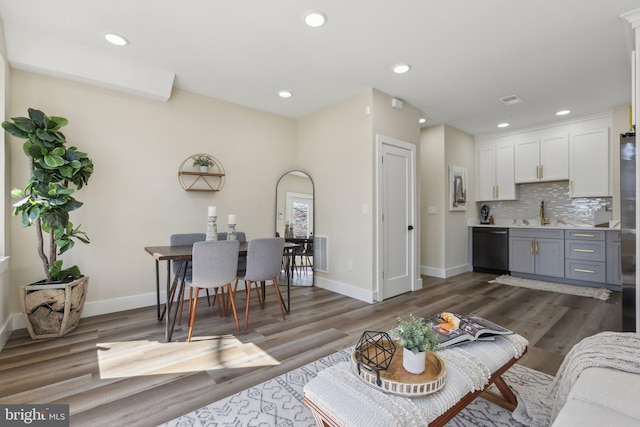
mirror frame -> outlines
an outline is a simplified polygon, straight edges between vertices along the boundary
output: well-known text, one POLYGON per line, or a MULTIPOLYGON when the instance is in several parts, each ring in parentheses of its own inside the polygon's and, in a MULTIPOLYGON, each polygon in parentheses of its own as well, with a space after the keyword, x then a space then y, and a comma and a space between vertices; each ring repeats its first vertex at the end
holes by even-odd
MULTIPOLYGON (((315 232, 315 185, 313 180, 310 175, 306 172, 302 170, 290 170, 281 175, 276 184, 275 211, 274 234, 278 232, 278 190, 283 178, 290 174, 303 175, 310 181, 311 185, 313 206, 312 213, 312 222, 311 227, 313 231, 311 232, 315 232)), ((284 235, 280 237, 285 237, 284 235)))

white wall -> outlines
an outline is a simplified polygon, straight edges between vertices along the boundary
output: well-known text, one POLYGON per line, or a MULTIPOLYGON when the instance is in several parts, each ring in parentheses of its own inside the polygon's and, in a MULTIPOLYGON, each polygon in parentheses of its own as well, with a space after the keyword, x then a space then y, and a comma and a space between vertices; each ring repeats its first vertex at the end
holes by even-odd
POLYGON ((446 195, 444 203, 446 207, 444 212, 445 220, 445 266, 445 277, 451 277, 467 271, 469 262, 468 253, 469 229, 467 225, 469 218, 478 218, 479 214, 475 201, 475 148, 473 136, 450 126, 445 126, 445 169, 444 186, 446 195), (466 185, 467 211, 448 211, 450 185, 448 168, 453 165, 467 168, 467 181, 466 185))
POLYGON ((339 292, 365 301, 371 299, 372 279, 372 219, 371 214, 361 215, 362 205, 372 206, 372 115, 365 115, 365 106, 372 106, 372 90, 366 90, 349 98, 299 120, 298 125, 298 161, 309 173, 315 184, 315 235, 328 237, 329 255, 328 259, 329 273, 316 272, 314 279, 317 286, 339 292), (353 270, 347 270, 347 261, 352 261, 353 270))
MULTIPOLYGON (((6 166, 8 153, 6 146, 6 133, 2 131, 0 137, 0 165, 3 171, 0 175, 0 225, 0 349, 4 346, 12 330, 12 301, 14 294, 14 289, 10 282, 9 264, 10 260, 5 256, 9 254, 8 247, 11 240, 8 231, 10 214, 8 190, 9 170, 6 166)), ((0 117, 5 117, 10 91, 9 85, 10 81, 10 69, 6 59, 6 52, 2 22, 0 22, 0 89, 2 93, 0 97, 0 117)))
POLYGON ((419 166, 421 173, 421 223, 422 227, 421 236, 421 262, 422 274, 433 276, 441 276, 445 266, 445 256, 444 247, 445 229, 444 212, 446 207, 445 202, 445 183, 444 178, 446 169, 444 139, 444 125, 435 125, 421 130, 421 152, 419 166), (429 207, 436 209, 436 214, 428 215, 429 207))
POLYGON ((435 125, 421 130, 421 152, 420 163, 422 186, 421 197, 422 242, 421 274, 445 278, 459 274, 468 270, 468 234, 467 219, 478 216, 475 200, 475 161, 474 140, 472 136, 448 125, 435 125), (459 166, 467 169, 467 211, 449 211, 449 166, 459 166), (437 214, 429 214, 429 207, 437 209, 437 214))
POLYGON ((391 108, 391 97, 373 89, 368 89, 298 121, 298 161, 310 173, 315 185, 315 235, 329 237, 329 273, 316 272, 315 285, 372 303, 376 287, 377 265, 375 259, 376 230, 375 225, 375 134, 379 133, 414 144, 419 143, 419 110, 406 103, 402 111, 391 108), (367 206, 367 213, 363 214, 363 206, 367 206), (348 262, 352 265, 352 271, 347 268, 348 262))
MULTIPOLYGON (((83 272, 90 277, 90 288, 84 315, 90 315, 155 304, 155 271, 153 258, 143 250, 145 246, 168 244, 170 233, 205 232, 207 205, 217 205, 220 231, 225 230, 227 213, 237 214, 238 230, 247 232, 248 238, 272 236, 274 231, 275 186, 281 175, 295 166, 296 146, 296 124, 293 120, 182 91, 175 90, 170 101, 165 103, 26 72, 13 71, 11 85, 12 93, 9 116, 26 116, 28 107, 42 109, 46 114, 66 117, 70 124, 63 129, 69 143, 88 153, 94 162, 95 172, 88 185, 76 194, 85 206, 71 214, 73 224, 81 224, 92 240, 90 245, 77 244, 64 259, 70 264, 78 264, 83 272), (182 161, 191 155, 200 152, 208 153, 220 160, 226 170, 226 184, 220 192, 185 192, 179 184, 177 171, 182 161)), ((41 279, 44 274, 35 250, 35 229, 22 229, 18 218, 11 217, 11 233, 14 237, 10 250, 12 258, 11 275, 10 313, 20 312, 16 290, 19 285, 41 279)), ((21 148, 22 141, 10 138, 11 187, 23 187, 29 175, 28 162, 21 148)))

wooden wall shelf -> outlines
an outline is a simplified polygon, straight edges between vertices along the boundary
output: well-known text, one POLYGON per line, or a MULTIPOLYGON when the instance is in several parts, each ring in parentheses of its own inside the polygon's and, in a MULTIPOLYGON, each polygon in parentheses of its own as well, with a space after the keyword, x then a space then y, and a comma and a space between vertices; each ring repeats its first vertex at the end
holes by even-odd
POLYGON ((191 156, 183 161, 178 172, 179 181, 182 187, 185 191, 208 192, 216 192, 221 190, 225 182, 226 175, 222 164, 212 156, 204 153, 199 153, 191 156), (207 172, 200 171, 198 166, 192 166, 196 157, 209 157, 213 165, 209 167, 207 172))

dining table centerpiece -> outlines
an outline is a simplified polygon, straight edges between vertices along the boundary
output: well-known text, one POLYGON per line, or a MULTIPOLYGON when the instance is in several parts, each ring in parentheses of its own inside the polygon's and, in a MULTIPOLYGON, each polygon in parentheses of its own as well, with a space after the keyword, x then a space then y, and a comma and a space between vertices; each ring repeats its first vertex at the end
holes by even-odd
POLYGON ((69 214, 84 205, 72 195, 87 183, 94 170, 92 161, 87 154, 72 146, 67 146, 66 136, 59 130, 69 122, 66 118, 47 115, 39 110, 28 108, 28 117, 16 117, 2 123, 2 127, 12 136, 24 140, 23 149, 30 162, 30 177, 23 189, 13 189, 10 195, 21 200, 14 204, 13 215, 21 216, 23 228, 34 226, 37 238, 36 250, 41 261, 46 278, 38 282, 21 286, 21 304, 27 329, 33 339, 57 337, 62 336, 76 328, 80 319, 88 288, 88 277, 83 275, 77 265, 66 268, 58 257, 74 247, 76 241, 90 243, 87 234, 71 222, 69 214))

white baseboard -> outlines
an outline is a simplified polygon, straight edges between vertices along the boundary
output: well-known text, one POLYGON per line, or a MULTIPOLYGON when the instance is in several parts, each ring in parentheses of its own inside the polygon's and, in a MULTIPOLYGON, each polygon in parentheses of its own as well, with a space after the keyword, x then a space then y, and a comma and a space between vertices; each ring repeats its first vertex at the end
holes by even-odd
POLYGON ((326 279, 316 275, 314 278, 315 286, 356 299, 372 304, 374 301, 373 291, 361 289, 347 284, 326 279))
POLYGON ((420 270, 421 274, 423 275, 440 278, 449 278, 469 271, 469 267, 467 263, 462 265, 446 269, 442 269, 430 267, 422 266, 420 270))
MULTIPOLYGON (((86 302, 82 312, 82 318, 106 314, 145 307, 156 305, 156 292, 146 294, 128 297, 118 298, 106 300, 86 302)), ((11 325, 8 335, 14 330, 27 328, 21 313, 11 315, 7 323, 11 325)), ((164 304, 166 292, 161 292, 161 302, 164 304)), ((4 330, 0 331, 0 344, 5 345, 2 341, 4 330)))

